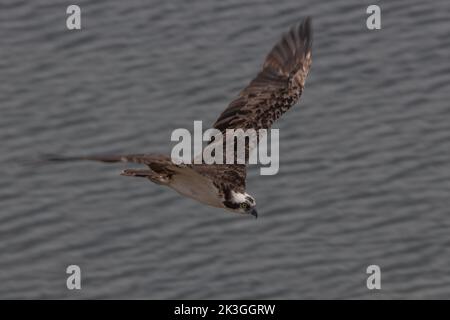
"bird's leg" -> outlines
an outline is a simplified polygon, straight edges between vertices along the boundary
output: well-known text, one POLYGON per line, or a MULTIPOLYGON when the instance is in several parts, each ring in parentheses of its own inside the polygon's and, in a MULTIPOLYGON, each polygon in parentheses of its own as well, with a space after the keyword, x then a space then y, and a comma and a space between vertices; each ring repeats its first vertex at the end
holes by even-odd
POLYGON ((161 184, 162 185, 167 184, 168 180, 168 178, 159 174, 156 173, 151 170, 128 169, 127 169, 121 172, 121 176, 125 176, 142 177, 147 178, 151 181, 157 184, 161 184))
POLYGON ((155 174, 155 173, 149 170, 142 170, 130 169, 126 169, 122 171, 120 175, 125 176, 144 177, 148 177, 155 174))

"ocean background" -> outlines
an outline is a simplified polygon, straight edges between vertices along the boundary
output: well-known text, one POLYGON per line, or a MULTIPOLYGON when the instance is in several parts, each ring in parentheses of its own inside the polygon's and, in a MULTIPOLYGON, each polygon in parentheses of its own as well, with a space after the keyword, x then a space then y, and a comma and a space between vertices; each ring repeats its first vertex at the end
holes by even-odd
POLYGON ((450 298, 450 1, 327 1, 300 0, 278 1, 142 1, 76 1, 81 8, 82 31, 68 31, 66 25, 68 1, 1 0, 0 11, 0 299, 387 299, 450 298), (234 97, 256 75, 267 53, 284 32, 307 16, 312 16, 314 34, 313 63, 301 101, 274 125, 280 129, 280 172, 274 176, 259 176, 259 167, 251 166, 246 187, 258 202, 259 220, 202 205, 145 180, 118 176, 121 170, 130 166, 83 162, 43 165, 32 162, 45 154, 75 155, 145 153, 171 153, 170 133, 177 128, 193 129, 193 120, 203 120, 205 128, 211 125, 234 97), (372 3, 381 6, 382 29, 373 31, 366 29, 366 7, 372 3), (73 264, 81 266, 82 290, 67 290, 66 267, 73 264), (366 289, 366 267, 373 264, 380 265, 382 290, 366 289))

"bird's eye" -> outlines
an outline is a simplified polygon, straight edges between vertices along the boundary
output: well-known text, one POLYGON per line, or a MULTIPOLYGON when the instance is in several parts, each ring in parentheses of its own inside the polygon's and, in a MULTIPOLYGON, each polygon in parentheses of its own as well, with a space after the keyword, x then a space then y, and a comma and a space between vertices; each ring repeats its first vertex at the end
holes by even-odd
POLYGON ((244 202, 240 204, 240 206, 242 209, 247 210, 249 207, 250 206, 246 203, 244 202))

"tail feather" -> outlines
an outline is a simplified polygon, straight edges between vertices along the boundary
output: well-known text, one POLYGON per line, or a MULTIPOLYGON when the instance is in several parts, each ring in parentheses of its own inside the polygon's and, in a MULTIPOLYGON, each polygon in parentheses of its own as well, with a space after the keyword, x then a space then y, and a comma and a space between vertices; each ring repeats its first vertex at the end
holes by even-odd
POLYGON ((147 156, 143 154, 135 154, 131 155, 104 155, 82 156, 50 156, 44 157, 44 160, 50 162, 59 162, 80 161, 87 160, 92 161, 96 161, 108 163, 127 162, 142 163, 146 163, 147 156))
POLYGON ((129 162, 147 165, 150 170, 134 169, 127 169, 122 171, 121 175, 126 176, 145 177, 155 183, 165 185, 169 182, 171 176, 178 167, 180 166, 173 163, 170 157, 164 155, 138 154, 132 154, 128 155, 101 155, 79 156, 47 156, 41 160, 41 163, 60 162, 82 161, 86 160, 110 163, 123 162, 129 162))

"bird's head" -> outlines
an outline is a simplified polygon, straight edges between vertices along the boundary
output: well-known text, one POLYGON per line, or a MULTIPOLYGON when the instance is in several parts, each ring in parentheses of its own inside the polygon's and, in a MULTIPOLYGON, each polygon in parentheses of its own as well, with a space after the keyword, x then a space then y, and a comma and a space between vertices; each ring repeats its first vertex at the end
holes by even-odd
POLYGON ((256 219, 258 215, 256 209, 256 203, 253 197, 246 193, 243 193, 232 191, 227 194, 228 195, 223 202, 225 208, 231 211, 243 214, 248 214, 253 215, 256 219))

